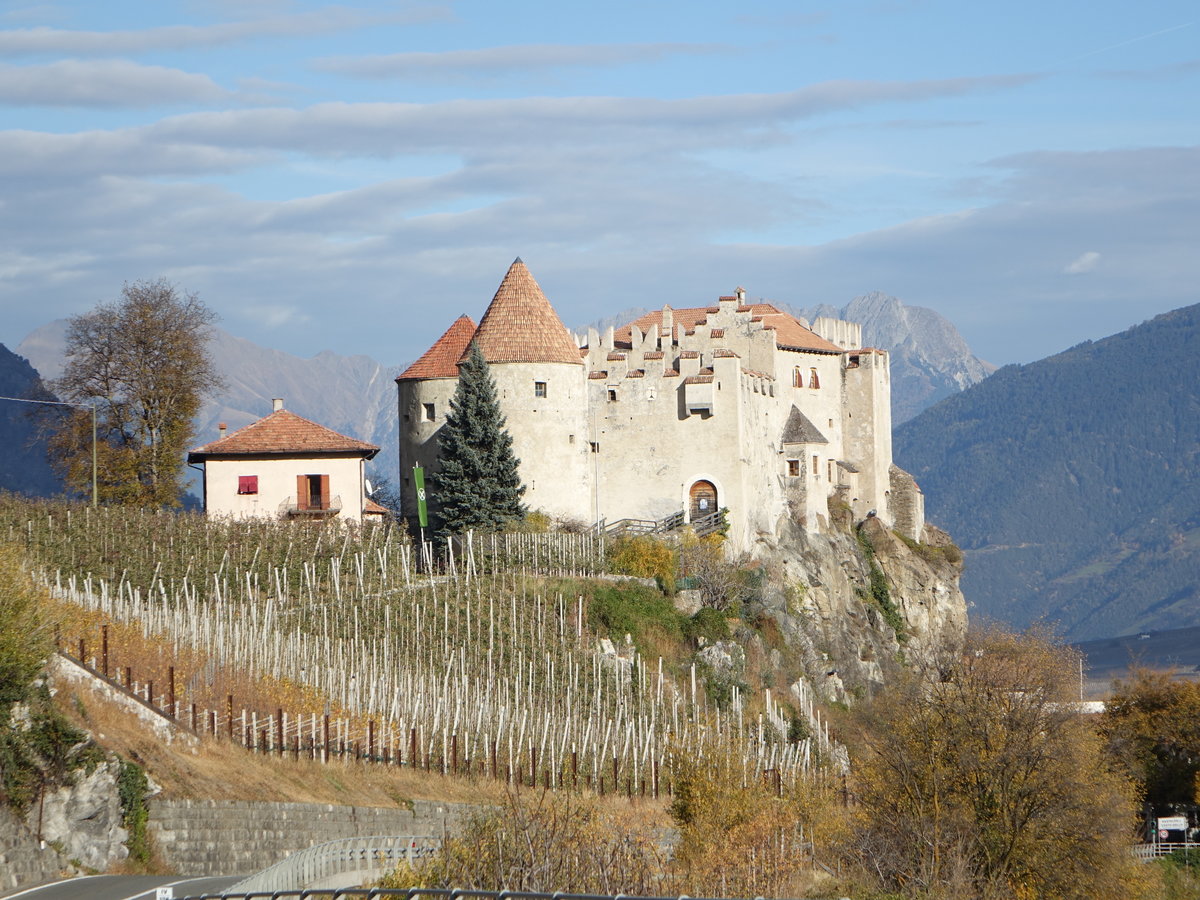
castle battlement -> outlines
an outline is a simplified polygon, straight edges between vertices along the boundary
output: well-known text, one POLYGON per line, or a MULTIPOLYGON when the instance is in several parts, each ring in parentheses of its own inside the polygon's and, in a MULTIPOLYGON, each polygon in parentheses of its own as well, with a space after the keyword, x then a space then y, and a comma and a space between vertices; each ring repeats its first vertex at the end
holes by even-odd
POLYGON ((399 379, 402 497, 411 505, 408 477, 413 463, 425 465, 436 503, 437 431, 456 383, 456 365, 472 339, 479 343, 495 377, 531 508, 583 522, 629 518, 662 518, 683 509, 688 517, 728 508, 731 542, 748 549, 759 535, 775 535, 788 519, 813 532, 827 526, 831 499, 848 504, 858 519, 870 511, 917 539, 923 528, 923 503, 914 481, 892 465, 888 357, 885 351, 861 347, 861 325, 825 317, 808 324, 770 304, 749 302, 744 288, 718 298, 715 305, 675 309, 667 305, 620 327, 570 336, 524 264, 516 260, 473 334, 462 319, 399 379))

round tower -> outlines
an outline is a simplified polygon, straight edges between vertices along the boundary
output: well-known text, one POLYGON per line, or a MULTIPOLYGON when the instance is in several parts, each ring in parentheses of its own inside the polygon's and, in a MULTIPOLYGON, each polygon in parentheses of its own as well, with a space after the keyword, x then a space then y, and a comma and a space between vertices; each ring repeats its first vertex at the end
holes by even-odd
POLYGON ((526 490, 523 500, 530 510, 540 510, 554 517, 590 522, 592 497, 586 368, 580 350, 522 260, 518 257, 511 265, 472 338, 488 362, 520 467, 521 478, 526 490))

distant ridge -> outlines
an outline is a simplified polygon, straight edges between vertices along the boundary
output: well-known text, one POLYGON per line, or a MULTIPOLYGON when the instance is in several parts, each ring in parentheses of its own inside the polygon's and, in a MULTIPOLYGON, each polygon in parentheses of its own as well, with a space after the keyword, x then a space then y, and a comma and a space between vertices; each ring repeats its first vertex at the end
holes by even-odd
MULTIPOLYGON (((398 438, 395 377, 399 369, 386 367, 367 356, 343 356, 326 351, 308 359, 264 347, 214 327, 211 350, 217 369, 227 384, 221 393, 206 398, 196 422, 195 446, 217 439, 219 422, 225 422, 231 432, 271 413, 273 397, 283 397, 287 408, 332 430, 380 446, 381 451, 368 466, 374 483, 383 477, 397 483, 398 438)), ((34 331, 18 347, 36 357, 49 378, 61 372, 66 322, 59 320, 34 331)))
MULTIPOLYGON (((32 496, 50 496, 64 491, 62 481, 53 470, 46 456, 46 442, 40 434, 39 422, 43 417, 69 412, 69 408, 44 406, 10 401, 0 401, 0 489, 32 496)), ((0 396, 35 399, 56 399, 43 386, 39 374, 27 360, 0 344, 0 396)))
POLYGON ((891 358, 892 400, 893 426, 901 424, 942 399, 981 381, 997 368, 976 357, 954 325, 936 311, 918 306, 909 306, 893 296, 877 291, 857 297, 840 309, 827 305, 793 311, 810 321, 821 316, 829 316, 859 323, 863 326, 863 341, 865 345, 888 350, 891 358))
POLYGON ((981 383, 941 402, 895 431, 894 448, 897 464, 914 474, 924 491, 929 518, 952 533, 968 553, 963 589, 975 612, 1020 627, 1044 617, 1075 641, 1200 624, 1200 304, 1172 311, 1121 333, 1027 365, 1005 367, 981 383))

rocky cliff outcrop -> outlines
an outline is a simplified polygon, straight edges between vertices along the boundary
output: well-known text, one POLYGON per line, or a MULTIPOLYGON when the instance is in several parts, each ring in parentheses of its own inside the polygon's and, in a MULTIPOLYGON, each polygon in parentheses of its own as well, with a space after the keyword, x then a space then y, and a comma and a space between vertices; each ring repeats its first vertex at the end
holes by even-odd
POLYGON ((815 536, 798 527, 786 527, 777 540, 763 539, 755 553, 769 573, 755 614, 773 620, 786 646, 785 654, 800 665, 809 681, 826 700, 847 701, 882 686, 903 662, 960 642, 967 627, 966 603, 959 587, 961 555, 947 534, 926 524, 920 542, 904 539, 875 517, 856 524, 845 515, 834 516, 834 528, 815 536))

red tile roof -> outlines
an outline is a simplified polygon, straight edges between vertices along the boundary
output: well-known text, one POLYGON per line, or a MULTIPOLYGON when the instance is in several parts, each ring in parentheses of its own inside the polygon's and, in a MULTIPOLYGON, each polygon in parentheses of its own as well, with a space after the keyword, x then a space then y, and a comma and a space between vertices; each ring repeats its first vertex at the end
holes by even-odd
POLYGON ((387 515, 388 511, 387 509, 370 498, 366 498, 363 507, 363 514, 387 515))
POLYGON ((415 362, 396 378, 397 381, 442 378, 455 378, 458 374, 457 363, 464 354, 476 332, 475 322, 465 315, 461 315, 441 337, 415 362))
POLYGON ((258 456, 284 454, 355 454, 370 459, 378 452, 379 447, 341 434, 284 409, 275 412, 218 440, 196 448, 188 453, 188 462, 203 462, 207 457, 224 456, 258 456))
MULTIPOLYGON (((767 328, 775 331, 778 346, 786 349, 815 351, 841 354, 842 349, 808 329, 793 317, 771 304, 761 303, 738 308, 739 312, 748 311, 767 328)), ((682 325, 689 334, 697 325, 705 322, 708 316, 720 310, 712 307, 672 309, 673 324, 682 325)), ((662 309, 648 313, 615 331, 613 336, 618 344, 629 344, 631 340, 631 326, 635 325, 645 332, 657 325, 661 326, 663 316, 662 309)))
POLYGON ((510 267, 480 323, 474 338, 489 364, 508 362, 550 362, 583 365, 579 348, 559 318, 538 284, 521 259, 517 258, 510 267))

